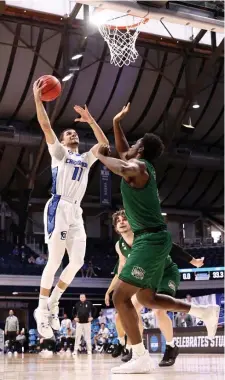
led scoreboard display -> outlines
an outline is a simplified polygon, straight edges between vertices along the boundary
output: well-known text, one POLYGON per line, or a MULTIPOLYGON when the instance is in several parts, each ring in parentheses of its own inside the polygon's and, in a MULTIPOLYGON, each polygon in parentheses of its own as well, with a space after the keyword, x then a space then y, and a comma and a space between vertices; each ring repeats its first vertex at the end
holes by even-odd
POLYGON ((184 281, 188 281, 207 280, 217 280, 224 279, 224 273, 225 267, 213 267, 209 268, 199 268, 183 269, 179 269, 179 271, 181 275, 181 280, 184 281))

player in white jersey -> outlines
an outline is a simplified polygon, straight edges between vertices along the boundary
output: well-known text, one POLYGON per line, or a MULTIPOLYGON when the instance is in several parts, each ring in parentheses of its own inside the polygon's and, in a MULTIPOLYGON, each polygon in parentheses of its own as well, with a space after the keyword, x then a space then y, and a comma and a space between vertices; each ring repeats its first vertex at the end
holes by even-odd
MULTIPOLYGON (((33 89, 37 112, 37 117, 40 125, 44 133, 52 161, 52 197, 47 203, 44 212, 45 240, 48 245, 49 257, 42 275, 40 290, 39 304, 34 314, 37 324, 37 328, 40 335, 47 339, 52 337, 53 333, 52 329, 59 330, 60 326, 58 315, 59 310, 58 305, 60 297, 72 281, 76 274, 83 265, 86 246, 86 236, 83 223, 82 212, 80 205, 86 189, 88 180, 88 174, 91 166, 97 160, 95 155, 98 145, 96 145, 87 153, 79 154, 78 150, 79 142, 79 137, 74 129, 67 129, 61 134, 59 142, 51 126, 49 119, 41 100, 41 92, 44 87, 41 81, 36 81, 33 89), (66 248, 69 258, 69 263, 61 274, 59 281, 50 295, 53 284, 55 274, 61 264, 66 248)), ((87 122, 92 129, 98 142, 109 144, 105 135, 88 111, 87 107, 83 108, 75 105, 75 111, 80 114, 81 118, 74 121, 87 122)))

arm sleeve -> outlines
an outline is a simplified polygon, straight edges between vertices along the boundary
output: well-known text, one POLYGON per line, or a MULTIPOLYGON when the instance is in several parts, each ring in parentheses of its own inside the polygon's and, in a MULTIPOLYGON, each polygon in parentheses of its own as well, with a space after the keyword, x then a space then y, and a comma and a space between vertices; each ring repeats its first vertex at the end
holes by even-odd
POLYGON ((62 160, 65 155, 66 150, 65 149, 56 137, 54 144, 47 144, 50 155, 60 161, 62 160))
POLYGON ((87 157, 89 166, 91 167, 97 160, 97 159, 94 154, 93 154, 91 150, 87 152, 87 157))
POLYGON ((19 322, 17 317, 17 331, 19 331, 19 322))
POLYGON ((184 261, 189 263, 191 262, 193 258, 190 254, 177 244, 173 243, 172 246, 171 252, 170 253, 170 257, 179 259, 177 258, 184 260, 184 261))
POLYGON ((5 327, 5 331, 8 331, 8 317, 6 320, 5 327))

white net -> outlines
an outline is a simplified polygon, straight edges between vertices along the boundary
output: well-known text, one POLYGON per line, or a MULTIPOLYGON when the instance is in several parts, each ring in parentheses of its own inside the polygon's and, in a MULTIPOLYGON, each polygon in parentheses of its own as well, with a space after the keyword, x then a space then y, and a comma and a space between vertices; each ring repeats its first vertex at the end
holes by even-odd
POLYGON ((107 43, 109 47, 110 51, 111 60, 111 64, 121 67, 125 65, 128 66, 137 59, 138 55, 139 55, 137 50, 135 46, 137 38, 139 34, 139 26, 145 21, 142 21, 136 25, 132 27, 127 26, 125 29, 121 29, 116 26, 109 25, 105 24, 101 24, 97 27, 99 27, 99 31, 104 39, 107 43))

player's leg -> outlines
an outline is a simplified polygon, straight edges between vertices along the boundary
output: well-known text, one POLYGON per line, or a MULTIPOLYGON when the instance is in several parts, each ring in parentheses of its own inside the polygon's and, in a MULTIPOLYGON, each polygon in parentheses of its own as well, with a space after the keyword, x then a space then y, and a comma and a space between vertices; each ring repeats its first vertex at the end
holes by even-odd
MULTIPOLYGON (((112 369, 112 373, 143 373, 151 371, 153 364, 149 357, 149 353, 145 350, 138 324, 139 321, 138 314, 133 305, 131 300, 132 296, 138 292, 143 288, 150 288, 152 280, 156 289, 160 283, 164 270, 165 260, 169 253, 171 248, 171 240, 170 235, 166 232, 161 232, 156 234, 145 233, 134 238, 134 240, 131 253, 126 262, 119 276, 119 280, 113 295, 114 304, 119 314, 125 331, 131 342, 132 346, 133 360, 118 367, 112 369), (154 281, 157 281, 155 286, 154 281)), ((145 306, 145 304, 138 299, 139 303, 145 306)))
POLYGON ((89 355, 93 354, 92 353, 91 335, 91 323, 85 323, 84 325, 83 323, 84 339, 86 343, 87 349, 88 356, 89 355))
MULTIPOLYGON (((163 231, 155 234, 145 233, 134 238, 134 240, 131 253, 126 262, 119 276, 120 282, 119 280, 113 295, 114 304, 119 314, 125 331, 131 340, 132 346, 139 345, 137 349, 137 355, 143 355, 145 351, 138 325, 138 315, 131 300, 131 297, 142 289, 152 286, 157 288, 160 283, 164 270, 165 260, 171 248, 171 238, 169 233, 163 231)), ((139 303, 145 306, 145 304, 138 299, 139 303)), ((136 347, 133 350, 135 354, 136 347)))
POLYGON ((61 274, 58 282, 50 297, 49 302, 49 308, 51 311, 52 318, 50 322, 54 326, 51 326, 55 329, 59 329, 58 307, 58 303, 60 298, 67 288, 71 283, 77 273, 83 265, 86 247, 86 236, 81 215, 79 213, 74 225, 70 226, 65 238, 65 244, 69 258, 69 262, 61 274))
MULTIPOLYGON (((63 217, 62 208, 58 199, 53 198, 47 203, 44 214, 45 230, 45 238, 48 245, 48 260, 42 274, 40 288, 39 304, 37 309, 35 311, 35 318, 37 322, 37 328, 40 335, 47 339, 52 338, 53 332, 49 322, 49 317, 50 313, 48 305, 49 300, 49 296, 54 281, 54 277, 62 261, 65 251, 65 241, 62 237, 62 231, 66 231, 67 226, 65 218, 63 217)), ((56 327, 59 329, 60 325, 56 327)))
POLYGON ((80 344, 83 331, 83 329, 82 324, 78 323, 76 323, 76 328, 75 343, 73 355, 77 355, 79 346, 80 344))
MULTIPOLYGON (((137 299, 136 294, 132 297, 132 299, 131 300, 137 312, 139 320, 139 330, 142 337, 143 337, 143 323, 141 313, 142 308, 143 310, 143 306, 139 303, 137 299)), ((132 359, 132 345, 129 337, 127 337, 127 343, 126 347, 128 351, 128 354, 122 357, 122 361, 125 362, 127 362, 132 359)))
MULTIPOLYGON (((158 323, 158 327, 159 327, 166 340, 166 349, 163 357, 159 365, 161 367, 166 366, 170 366, 174 365, 176 359, 179 353, 179 349, 176 345, 174 341, 173 334, 173 327, 171 318, 168 315, 166 310, 154 310, 155 315, 158 323)), ((172 264, 167 268, 165 269, 164 274, 159 287, 157 290, 157 294, 162 294, 169 295, 174 297, 176 293, 179 286, 180 280, 180 274, 178 268, 176 264, 172 264)))
MULTIPOLYGON (((139 303, 135 294, 131 299, 132 302, 136 311, 137 311, 139 321, 138 324, 140 333, 143 338, 143 332, 144 328, 141 313, 142 308, 143 310, 143 306, 139 303)), ((132 354, 133 356, 132 350, 132 346, 131 341, 129 337, 127 337, 127 343, 126 347, 128 351, 128 353, 127 354, 123 356, 121 360, 125 363, 132 359, 132 354)))
POLYGON ((132 297, 132 299, 131 300, 135 308, 135 309, 137 312, 139 320, 139 328, 141 335, 142 337, 143 335, 143 323, 141 313, 142 308, 143 310, 143 305, 140 304, 137 299, 136 294, 132 297))
MULTIPOLYGON (((139 328, 139 320, 137 311, 135 309, 131 300, 132 296, 138 291, 138 287, 125 282, 119 279, 113 294, 113 301, 121 319, 124 329, 132 344, 133 360, 112 369, 112 373, 148 373, 152 368, 152 364, 150 359, 149 354, 146 350, 142 341, 142 337, 139 328)), ((121 273, 123 272, 126 265, 125 265, 121 273)))
POLYGON ((186 302, 173 298, 169 296, 157 294, 150 289, 142 289, 137 292, 137 297, 140 303, 149 308, 153 309, 157 309, 171 311, 182 312, 187 313, 196 317, 202 319, 206 326, 208 333, 208 337, 212 339, 215 335, 217 327, 219 315, 219 311, 220 309, 218 305, 201 305, 187 304, 186 302))
POLYGON ((119 343, 118 345, 115 345, 115 347, 112 353, 112 357, 116 358, 116 357, 120 356, 125 349, 126 343, 126 337, 124 329, 120 318, 118 313, 116 313, 115 316, 115 323, 118 337, 119 343))
POLYGON ((137 314, 131 302, 131 298, 133 294, 137 293, 137 300, 145 307, 165 310, 189 312, 196 316, 201 315, 201 317, 206 323, 209 335, 214 335, 218 317, 218 307, 213 307, 210 309, 211 313, 210 318, 204 308, 188 305, 184 302, 172 298, 172 297, 156 294, 155 289, 158 289, 163 275, 166 258, 171 249, 171 236, 165 231, 155 234, 145 233, 134 238, 131 255, 128 258, 119 277, 119 281, 113 295, 114 304, 120 315, 124 329, 131 341, 134 356, 132 361, 125 364, 112 370, 113 373, 142 373, 151 370, 151 364, 145 356, 145 350, 138 327, 137 314), (129 314, 129 318, 125 317, 129 314))
MULTIPOLYGON (((41 282, 39 301, 38 310, 37 308, 35 312, 35 316, 37 323, 37 327, 39 334, 47 339, 51 338, 53 334, 51 327, 49 323, 49 318, 50 314, 48 306, 49 296, 54 280, 55 273, 56 273, 62 261, 64 255, 65 249, 65 244, 63 244, 57 239, 54 236, 52 240, 48 245, 48 260, 42 275, 41 282)), ((57 329, 57 331, 60 327, 60 324, 57 329)))
POLYGON ((74 217, 69 229, 67 236, 66 243, 66 248, 68 253, 69 259, 69 263, 61 274, 60 279, 67 287, 71 283, 77 273, 84 264, 84 259, 86 248, 86 235, 82 215, 82 209, 78 206, 74 211, 74 217))
POLYGON ((207 328, 209 337, 215 337, 219 313, 219 306, 192 305, 182 301, 173 298, 169 296, 157 294, 156 291, 159 287, 164 273, 165 260, 171 249, 171 239, 170 234, 163 230, 162 232, 153 234, 144 234, 135 238, 131 254, 126 263, 128 263, 127 269, 124 267, 120 275, 121 280, 124 270, 124 280, 132 281, 132 274, 136 276, 143 276, 143 281, 139 281, 141 287, 141 283, 145 284, 137 293, 137 298, 140 303, 146 307, 153 309, 161 309, 169 311, 179 311, 188 313, 203 320, 207 328), (134 265, 135 260, 139 260, 140 266, 134 265))
POLYGON ((166 344, 172 346, 170 347, 174 347, 173 328, 172 321, 171 319, 168 315, 166 310, 161 310, 155 309, 154 312, 155 315, 157 320, 158 326, 164 336, 166 340, 166 344))

